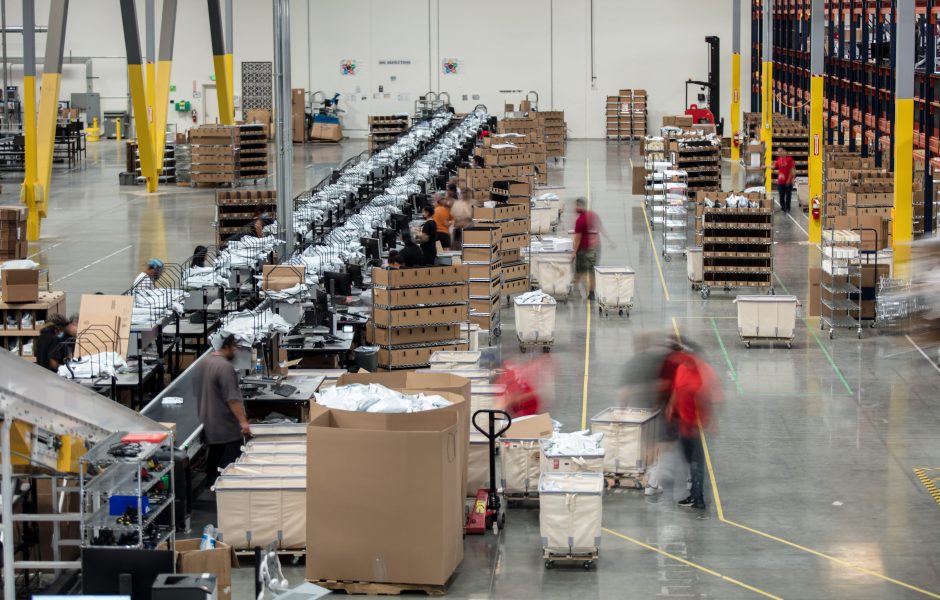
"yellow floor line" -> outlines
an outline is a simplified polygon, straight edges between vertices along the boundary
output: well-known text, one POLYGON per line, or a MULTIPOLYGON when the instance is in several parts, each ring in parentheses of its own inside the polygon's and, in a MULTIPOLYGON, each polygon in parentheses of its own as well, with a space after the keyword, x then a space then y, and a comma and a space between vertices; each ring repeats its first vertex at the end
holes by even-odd
POLYGON ((720 497, 708 446, 706 437, 699 421, 699 429, 703 446, 704 454, 706 462, 706 466, 708 471, 713 495, 717 514, 720 521, 725 522, 723 507, 721 503, 720 497))
POLYGON ((640 541, 619 532, 604 527, 602 531, 609 534, 680 563, 681 563, 705 573, 748 590, 765 597, 779 600, 783 600, 779 597, 752 586, 708 568, 640 541))
POLYGON ((661 263, 659 259, 659 255, 654 242, 653 233, 645 206, 645 204, 641 205, 651 247, 658 271, 666 301, 671 301, 670 296, 664 275, 664 272, 661 263))
POLYGON ((590 346, 591 326, 592 304, 589 298, 586 302, 586 329, 584 359, 584 370, 582 394, 581 421, 580 430, 586 429, 587 425, 588 392, 589 384, 589 364, 590 346))
POLYGON ((675 316, 672 317, 672 322, 673 330, 676 336, 677 340, 680 344, 682 339, 679 330, 675 316))

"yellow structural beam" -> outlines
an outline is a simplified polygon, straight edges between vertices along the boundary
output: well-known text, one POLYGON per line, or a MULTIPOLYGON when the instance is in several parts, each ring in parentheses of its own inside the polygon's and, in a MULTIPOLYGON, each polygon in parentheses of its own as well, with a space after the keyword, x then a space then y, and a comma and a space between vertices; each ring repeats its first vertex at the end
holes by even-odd
POLYGON ((772 197, 773 154, 772 150, 773 136, 772 124, 773 106, 773 63, 765 60, 762 64, 762 116, 761 139, 765 146, 765 189, 768 197, 772 197))
POLYGON ((234 122, 235 109, 234 106, 234 90, 233 67, 233 55, 229 53, 224 55, 226 79, 228 86, 228 95, 227 93, 230 113, 234 122))
POLYGON ((147 101, 145 89, 143 68, 141 64, 128 63, 128 71, 135 125, 137 131, 138 149, 141 166, 141 174, 145 178, 148 192, 154 192, 157 188, 157 175, 153 148, 154 144, 147 112, 147 101))
POLYGON ((38 240, 40 232, 40 221, 39 206, 42 192, 38 185, 37 146, 36 103, 36 87, 35 76, 24 76, 24 92, 23 111, 25 154, 25 173, 24 180, 21 190, 21 202, 27 206, 27 240, 38 240))
MULTIPOLYGON (((38 160, 38 181, 41 188, 41 196, 38 202, 39 215, 43 218, 47 216, 47 203, 51 182, 53 154, 58 112, 58 101, 61 78, 61 73, 44 73, 41 78, 38 120, 37 154, 38 160)), ((28 232, 27 238, 32 241, 38 239, 39 233, 37 229, 35 238, 30 237, 28 232)))
POLYGON ((225 55, 214 55, 213 59, 216 78, 217 94, 219 110, 219 119, 222 125, 234 125, 234 120, 229 99, 230 82, 226 72, 225 55))
POLYGON ((824 151, 823 130, 823 102, 824 76, 815 75, 811 77, 810 88, 810 118, 809 147, 809 158, 808 165, 810 209, 809 230, 809 242, 814 243, 821 243, 821 220, 823 181, 823 155, 824 151), (819 200, 820 218, 814 218, 813 211, 814 198, 819 200))
POLYGON ((154 108, 153 131, 155 173, 158 177, 163 171, 164 154, 166 142, 165 135, 167 124, 169 105, 169 94, 172 60, 160 60, 157 67, 156 81, 154 95, 154 108))
POLYGON ((732 95, 730 121, 731 125, 731 160, 735 162, 739 161, 741 153, 740 144, 741 120, 740 91, 740 75, 741 69, 740 65, 741 57, 739 52, 732 53, 732 95))
POLYGON ((892 248, 894 252, 894 277, 904 279, 910 278, 910 243, 913 238, 913 216, 912 193, 913 165, 913 128, 914 100, 910 98, 897 98, 895 102, 894 130, 895 134, 894 159, 894 206, 892 214, 892 248))

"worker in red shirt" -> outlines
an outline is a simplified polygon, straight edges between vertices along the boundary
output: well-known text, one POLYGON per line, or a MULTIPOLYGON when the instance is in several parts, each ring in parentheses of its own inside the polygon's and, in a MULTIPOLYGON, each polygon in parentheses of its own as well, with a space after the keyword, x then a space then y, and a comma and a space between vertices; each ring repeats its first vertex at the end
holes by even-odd
POLYGON ((603 234, 610 244, 615 247, 596 213, 588 209, 585 197, 578 197, 575 203, 575 210, 578 215, 575 224, 573 242, 575 253, 575 262, 576 282, 582 290, 582 298, 585 291, 585 281, 587 282, 586 291, 588 299, 594 299, 594 267, 597 265, 600 253, 600 235, 603 234))
POLYGON ((793 158, 789 156, 785 148, 781 148, 774 164, 778 174, 777 179, 779 199, 781 210, 788 213, 790 212, 791 200, 795 175, 795 162, 793 158))

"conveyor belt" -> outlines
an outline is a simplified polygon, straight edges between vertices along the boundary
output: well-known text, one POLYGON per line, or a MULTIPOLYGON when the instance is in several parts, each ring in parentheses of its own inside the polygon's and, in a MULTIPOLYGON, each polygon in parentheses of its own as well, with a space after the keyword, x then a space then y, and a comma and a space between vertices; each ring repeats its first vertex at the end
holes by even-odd
POLYGON ((199 420, 197 409, 197 395, 194 385, 195 365, 205 358, 208 352, 199 357, 195 362, 174 380, 155 398, 141 410, 141 414, 155 421, 163 423, 175 423, 177 447, 192 458, 202 445, 202 425, 199 420), (184 403, 164 405, 161 400, 168 397, 181 397, 184 403))

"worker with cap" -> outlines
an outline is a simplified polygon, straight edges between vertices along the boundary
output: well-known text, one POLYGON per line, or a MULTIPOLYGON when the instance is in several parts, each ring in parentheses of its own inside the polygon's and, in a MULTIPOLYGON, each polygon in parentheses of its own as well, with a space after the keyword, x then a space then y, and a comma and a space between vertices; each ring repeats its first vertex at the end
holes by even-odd
POLYGON ((203 434, 208 446, 206 465, 207 486, 211 487, 217 479, 219 472, 239 457, 244 436, 250 435, 250 427, 246 414, 238 378, 233 362, 237 352, 236 337, 228 334, 220 343, 218 349, 203 357, 196 365, 194 376, 194 389, 197 395, 197 413, 203 428, 203 434))
POLYGON ((156 283, 162 274, 164 269, 164 263, 160 260, 152 257, 148 262, 146 267, 135 279, 133 285, 133 289, 152 289, 156 287, 156 283))
POLYGON ((40 332, 35 345, 36 364, 51 371, 56 372, 71 356, 75 338, 77 334, 78 318, 77 314, 67 318, 59 314, 53 314, 46 322, 40 332))

